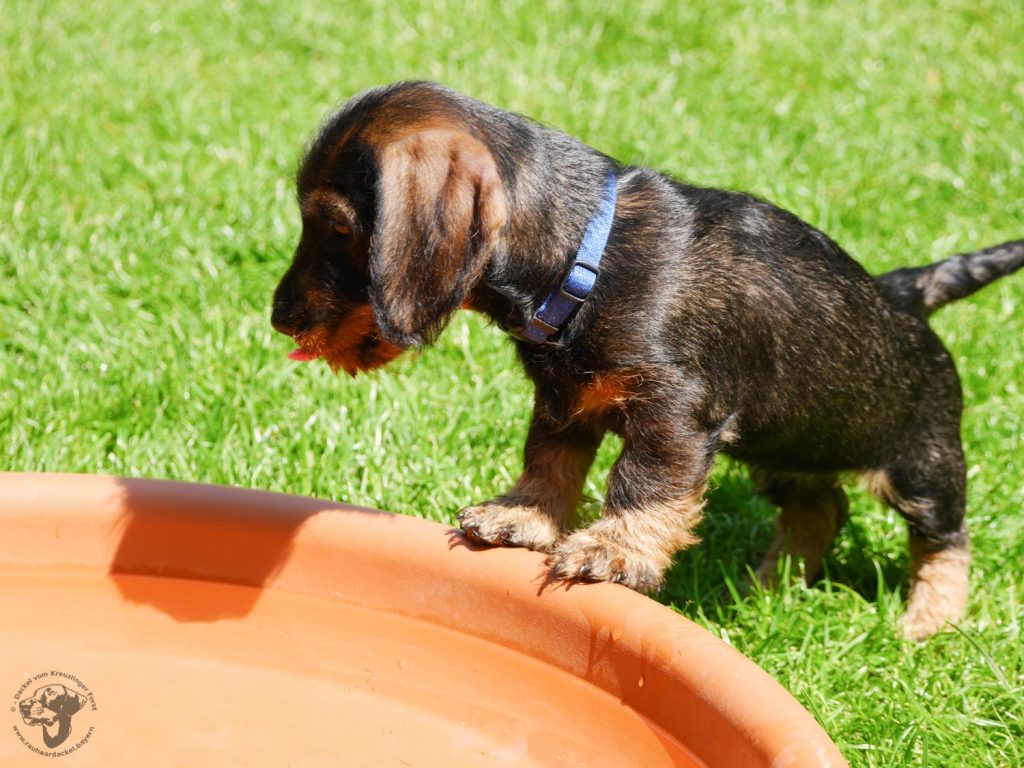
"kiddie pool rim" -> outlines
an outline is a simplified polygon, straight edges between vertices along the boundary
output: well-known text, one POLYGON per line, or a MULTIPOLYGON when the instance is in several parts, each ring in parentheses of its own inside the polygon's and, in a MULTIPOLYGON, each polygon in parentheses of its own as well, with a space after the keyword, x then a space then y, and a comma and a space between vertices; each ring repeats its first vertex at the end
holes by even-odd
POLYGON ((146 574, 244 584, 334 600, 422 619, 526 653, 598 686, 661 727, 710 767, 766 766, 794 768, 847 765, 837 748, 809 713, 763 670, 712 634, 660 604, 618 585, 598 584, 567 587, 546 581, 542 555, 524 550, 471 547, 454 530, 429 521, 320 500, 238 488, 158 480, 47 473, 0 473, 0 564, 33 565, 61 564, 100 568, 112 574, 146 574))

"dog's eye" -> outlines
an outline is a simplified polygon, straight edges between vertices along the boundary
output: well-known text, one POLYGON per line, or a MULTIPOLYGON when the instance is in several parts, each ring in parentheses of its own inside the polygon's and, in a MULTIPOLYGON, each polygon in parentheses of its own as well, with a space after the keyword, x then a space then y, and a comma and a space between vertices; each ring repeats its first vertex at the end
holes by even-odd
POLYGON ((346 237, 350 236, 352 232, 351 227, 341 224, 334 224, 333 227, 334 232, 342 237, 346 237))

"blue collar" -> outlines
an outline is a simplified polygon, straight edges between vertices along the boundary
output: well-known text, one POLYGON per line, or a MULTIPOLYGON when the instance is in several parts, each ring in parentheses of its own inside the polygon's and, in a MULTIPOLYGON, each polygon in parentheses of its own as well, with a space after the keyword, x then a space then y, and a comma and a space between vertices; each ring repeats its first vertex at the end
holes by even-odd
POLYGON ((568 274, 560 286, 547 297, 525 327, 515 332, 521 340, 541 345, 559 331, 564 323, 578 306, 584 302, 591 293, 600 271, 600 264, 613 224, 617 198, 617 180, 614 172, 609 171, 606 178, 603 196, 598 210, 588 223, 580 245, 568 274))

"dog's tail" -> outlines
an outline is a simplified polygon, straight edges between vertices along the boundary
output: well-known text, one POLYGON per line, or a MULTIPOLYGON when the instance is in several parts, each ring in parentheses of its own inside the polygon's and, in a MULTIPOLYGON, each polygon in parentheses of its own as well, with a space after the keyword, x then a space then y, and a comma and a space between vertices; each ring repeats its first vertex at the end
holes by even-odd
POLYGON ((999 278, 1009 275, 1024 267, 1024 240, 1017 240, 970 253, 956 255, 927 266, 912 268, 903 268, 875 277, 876 283, 885 295, 900 309, 922 316, 927 316, 948 303, 967 296, 999 278))

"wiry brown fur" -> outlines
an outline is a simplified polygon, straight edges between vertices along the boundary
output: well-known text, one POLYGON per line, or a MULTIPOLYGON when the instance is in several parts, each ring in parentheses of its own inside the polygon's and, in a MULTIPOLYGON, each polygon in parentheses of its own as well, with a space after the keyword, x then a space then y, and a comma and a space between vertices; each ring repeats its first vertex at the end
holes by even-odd
POLYGON ((572 533, 559 543, 549 557, 549 562, 555 575, 561 578, 624 583, 637 590, 647 591, 658 588, 675 552, 699 543, 699 538, 694 532, 701 519, 703 505, 701 488, 692 494, 672 502, 650 502, 638 508, 606 510, 601 519, 586 528, 572 533))
MULTIPOLYGON (((359 307, 352 310, 344 324, 332 329, 322 326, 294 335, 300 348, 324 358, 336 372, 340 369, 351 375, 385 365, 400 355, 405 349, 379 338, 379 330, 374 321, 372 311, 367 307, 359 307)), ((313 301, 320 300, 321 289, 311 289, 309 295, 313 301)))
POLYGON ((609 412, 625 407, 628 402, 636 397, 635 392, 642 384, 642 376, 625 370, 593 375, 580 387, 572 416, 576 420, 591 420, 605 415, 609 412))
POLYGON ((834 538, 845 522, 848 509, 846 496, 836 475, 795 475, 755 473, 759 491, 780 508, 775 537, 755 574, 762 584, 772 584, 776 581, 780 562, 788 557, 809 585, 819 573, 824 557, 831 547, 834 538))
POLYGON ((510 492, 484 504, 463 509, 459 514, 460 525, 468 537, 478 542, 526 547, 541 551, 549 551, 559 539, 579 501, 588 469, 594 457, 597 443, 535 428, 527 437, 523 472, 510 492))
POLYGON ((910 639, 919 640, 927 638, 938 630, 959 622, 965 609, 969 586, 968 579, 970 556, 968 544, 933 551, 923 543, 912 539, 910 547, 911 553, 911 583, 906 611, 900 622, 904 635, 910 639))
POLYGON ((844 473, 871 473, 875 490, 907 520, 913 557, 906 633, 919 639, 960 618, 966 593, 968 552, 964 513, 966 476, 960 440, 961 388, 951 359, 925 320, 930 311, 1024 265, 1024 240, 872 278, 820 230, 753 196, 683 184, 651 170, 623 165, 559 132, 429 83, 402 83, 358 95, 328 120, 307 151, 296 179, 304 227, 294 260, 275 293, 273 323, 308 352, 352 373, 384 364, 406 348, 430 343, 458 307, 472 307, 506 329, 522 328, 564 278, 599 202, 607 173, 617 176, 618 199, 595 290, 545 345, 517 341, 518 355, 535 386, 536 400, 520 478, 509 493, 461 512, 465 535, 479 542, 545 549, 554 572, 566 578, 617 581, 638 589, 656 589, 675 551, 693 544, 707 478, 719 450, 756 467, 761 491, 781 507, 779 529, 758 574, 771 581, 781 557, 795 556, 811 579, 846 516, 846 499, 835 478, 844 473), (587 529, 568 534, 568 524, 597 447, 607 430, 621 435, 624 448, 611 470, 602 518, 587 529))
POLYGON ((507 215, 504 195, 493 158, 483 145, 462 131, 431 129, 417 131, 382 146, 379 151, 380 169, 377 242, 378 258, 370 262, 371 295, 375 298, 390 335, 411 343, 422 343, 435 335, 439 319, 447 316, 461 304, 479 281, 507 215), (408 279, 415 272, 416 280, 408 279))

